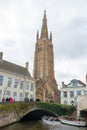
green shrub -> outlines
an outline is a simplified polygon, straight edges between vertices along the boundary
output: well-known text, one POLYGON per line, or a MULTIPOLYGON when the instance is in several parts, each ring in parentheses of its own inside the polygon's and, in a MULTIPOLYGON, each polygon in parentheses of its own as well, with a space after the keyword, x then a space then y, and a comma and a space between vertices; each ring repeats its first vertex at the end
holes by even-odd
POLYGON ((44 102, 36 102, 37 107, 42 108, 46 109, 44 110, 49 110, 53 112, 54 112, 60 116, 63 115, 68 115, 72 114, 75 110, 75 107, 70 105, 63 105, 54 103, 44 102))
POLYGON ((0 104, 0 113, 6 113, 13 112, 14 111, 18 113, 23 112, 24 113, 28 111, 30 109, 37 107, 38 108, 42 108, 48 111, 54 112, 55 113, 59 115, 59 116, 64 115, 69 115, 73 113, 75 109, 75 107, 73 106, 66 105, 62 105, 54 103, 46 102, 34 102, 36 103, 28 102, 15 102, 13 103, 6 103, 0 104))
POLYGON ((25 111, 30 110, 28 109, 33 107, 33 103, 19 102, 14 102, 12 103, 6 103, 0 104, 0 113, 3 113, 1 112, 5 113, 14 112, 12 111, 19 112, 20 114, 21 111, 24 112, 22 111, 27 112, 25 111))

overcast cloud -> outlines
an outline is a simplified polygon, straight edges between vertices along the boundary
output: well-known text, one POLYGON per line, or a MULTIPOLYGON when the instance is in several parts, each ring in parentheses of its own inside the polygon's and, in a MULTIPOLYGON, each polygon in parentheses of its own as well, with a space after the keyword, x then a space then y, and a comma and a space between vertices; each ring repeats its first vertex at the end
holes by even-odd
POLYGON ((37 30, 41 31, 42 22, 43 14, 44 10, 46 10, 47 16, 48 32, 52 31, 53 35, 54 54, 55 68, 55 76, 58 83, 60 87, 63 80, 66 84, 70 82, 73 78, 81 80, 85 83, 85 76, 87 72, 87 0, 43 0, 45 1, 39 0, 0 0, 0 51, 4 52, 4 60, 7 60, 14 63, 24 66, 26 61, 29 61, 29 69, 32 76, 33 74, 34 51, 35 47, 36 35, 37 30))

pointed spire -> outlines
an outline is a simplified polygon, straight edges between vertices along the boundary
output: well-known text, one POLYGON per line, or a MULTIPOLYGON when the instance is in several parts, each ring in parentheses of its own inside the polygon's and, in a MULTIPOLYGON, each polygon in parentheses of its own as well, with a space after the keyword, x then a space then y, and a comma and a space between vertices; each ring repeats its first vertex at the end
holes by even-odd
POLYGON ((50 32, 50 41, 52 41, 52 32, 50 32))
POLYGON ((48 40, 48 35, 47 22, 46 15, 46 11, 44 9, 44 15, 42 23, 41 36, 40 38, 47 38, 48 40))
POLYGON ((39 37, 39 33, 37 29, 36 41, 38 41, 39 37))

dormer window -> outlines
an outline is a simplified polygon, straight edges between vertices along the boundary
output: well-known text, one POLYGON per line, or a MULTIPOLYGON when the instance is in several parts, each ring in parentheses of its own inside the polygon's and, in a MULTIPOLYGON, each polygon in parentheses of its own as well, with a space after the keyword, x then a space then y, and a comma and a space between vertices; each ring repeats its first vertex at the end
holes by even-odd
POLYGON ((71 82, 73 87, 77 87, 77 80, 72 80, 71 82))
POLYGON ((77 87, 75 86, 77 86, 77 82, 73 82, 73 86, 77 87))

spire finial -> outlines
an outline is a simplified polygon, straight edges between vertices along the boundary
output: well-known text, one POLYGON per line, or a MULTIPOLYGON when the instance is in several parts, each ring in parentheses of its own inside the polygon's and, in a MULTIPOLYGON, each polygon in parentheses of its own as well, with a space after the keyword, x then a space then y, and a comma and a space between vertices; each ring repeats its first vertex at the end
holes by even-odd
POLYGON ((50 33, 50 41, 52 41, 52 30, 50 33))
POLYGON ((46 10, 44 10, 44 14, 46 14, 46 10))
POLYGON ((37 29, 36 41, 38 41, 39 37, 39 31, 37 29))
POLYGON ((46 10, 44 10, 44 15, 42 23, 41 36, 40 38, 47 38, 48 40, 48 34, 47 23, 46 14, 46 10))
POLYGON ((46 10, 44 10, 44 16, 46 16, 46 10))

